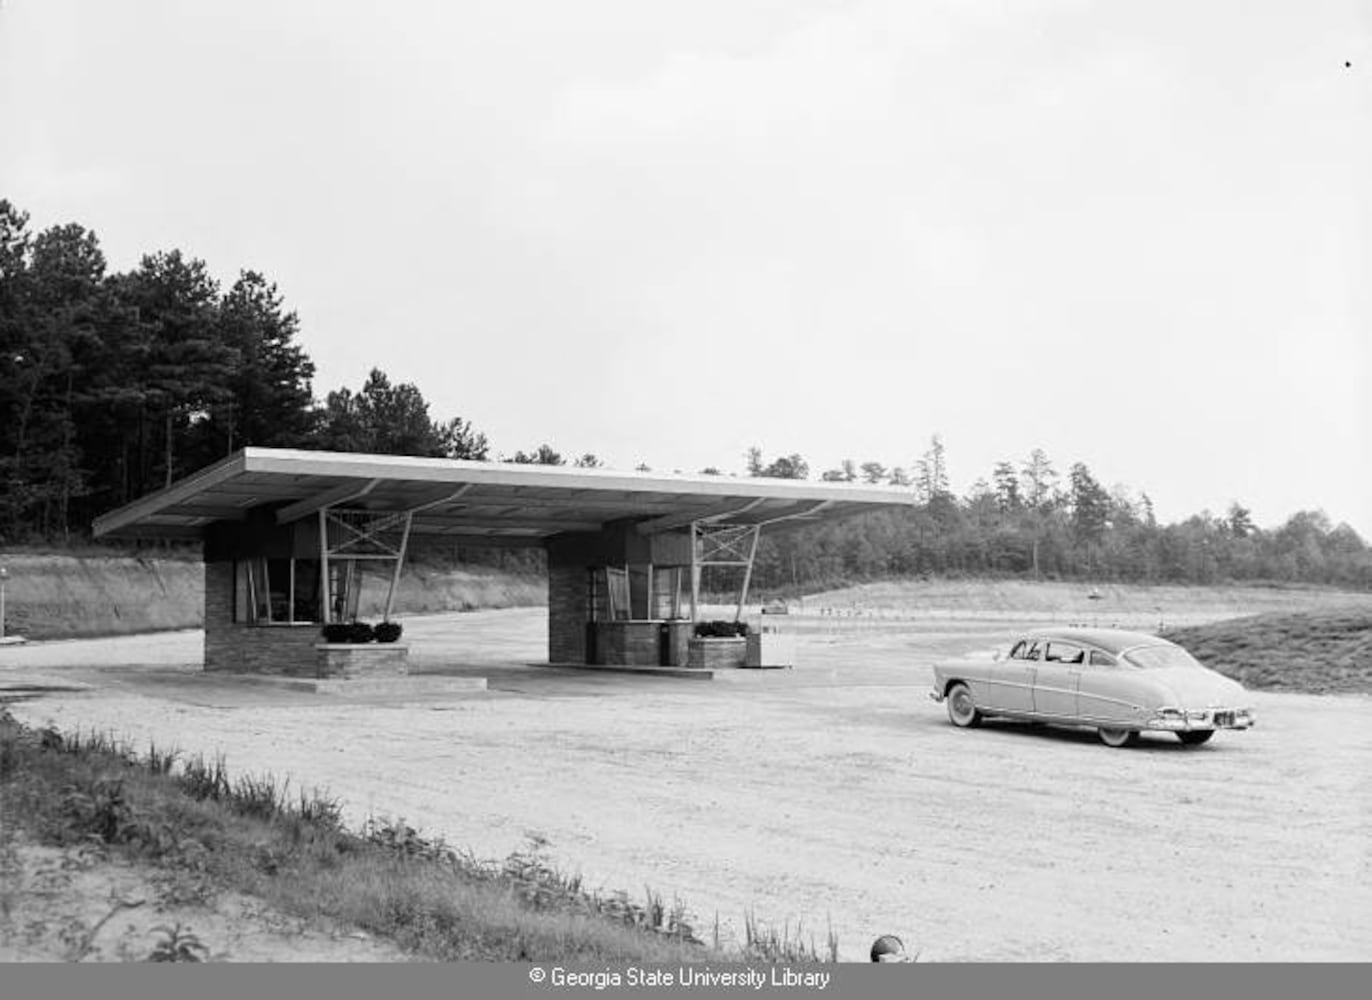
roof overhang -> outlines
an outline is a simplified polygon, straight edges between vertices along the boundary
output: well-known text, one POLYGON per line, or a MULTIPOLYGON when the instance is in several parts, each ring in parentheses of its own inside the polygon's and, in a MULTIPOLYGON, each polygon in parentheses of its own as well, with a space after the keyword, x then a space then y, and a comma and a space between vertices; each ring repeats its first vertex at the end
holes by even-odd
POLYGON ((279 523, 292 523, 334 506, 385 512, 413 512, 412 533, 473 543, 542 545, 549 538, 571 532, 596 531, 611 523, 632 521, 643 534, 684 529, 693 523, 761 524, 814 521, 916 503, 913 491, 850 484, 749 477, 669 475, 549 466, 350 453, 259 448, 246 448, 165 488, 96 518, 93 526, 96 537, 200 539, 211 523, 244 520, 253 509, 272 508, 279 523))

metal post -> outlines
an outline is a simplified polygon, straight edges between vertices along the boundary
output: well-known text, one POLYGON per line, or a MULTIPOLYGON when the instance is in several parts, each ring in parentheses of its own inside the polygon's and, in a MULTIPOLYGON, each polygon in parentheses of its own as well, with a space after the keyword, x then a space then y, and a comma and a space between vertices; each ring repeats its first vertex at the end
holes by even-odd
POLYGON ((760 534, 760 526, 754 526, 752 530, 752 536, 746 568, 740 592, 738 607, 736 613, 735 621, 740 621, 748 591, 760 534))
POLYGON ((331 621, 332 603, 328 554, 328 529, 326 508, 321 508, 318 513, 320 540, 321 584, 321 596, 323 604, 322 613, 322 620, 326 625, 331 621))
POLYGON ((265 597, 266 619, 269 624, 275 621, 274 615, 272 587, 270 565, 270 560, 264 555, 258 561, 262 569, 263 584, 265 597))
POLYGON ((257 600, 256 574, 255 570, 259 561, 259 557, 254 557, 246 562, 247 581, 249 612, 246 616, 246 621, 257 625, 259 617, 259 608, 257 600))
POLYGON ((399 551, 396 560, 386 604, 383 620, 389 622, 393 607, 395 594, 403 567, 413 516, 412 512, 405 513, 405 519, 399 551))
POLYGON ((5 588, 8 577, 8 570, 5 566, 0 566, 0 639, 5 638, 5 588))
POLYGON ((691 621, 694 623, 698 621, 698 610, 701 570, 699 565, 698 536, 698 531, 696 523, 692 521, 691 528, 691 621))
POLYGON ((360 582, 356 579, 358 575, 358 560, 354 558, 346 558, 341 597, 342 599, 340 621, 351 622, 356 620, 356 610, 360 587, 360 582))

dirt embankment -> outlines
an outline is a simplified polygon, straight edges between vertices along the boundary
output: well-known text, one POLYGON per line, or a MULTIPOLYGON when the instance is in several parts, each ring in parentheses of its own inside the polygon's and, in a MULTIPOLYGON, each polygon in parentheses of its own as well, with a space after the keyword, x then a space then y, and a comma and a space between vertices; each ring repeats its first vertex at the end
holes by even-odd
MULTIPOLYGON (((542 606, 547 602, 547 581, 542 575, 518 575, 483 567, 451 567, 411 563, 406 565, 397 590, 395 606, 397 615, 542 606)), ((363 589, 359 613, 364 618, 379 619, 384 609, 386 587, 382 582, 363 589)))
POLYGON ((1195 624, 1269 612, 1328 611, 1345 608, 1365 610, 1372 605, 1372 595, 1311 586, 1200 586, 1129 584, 1095 584, 1079 581, 984 580, 935 580, 927 581, 889 581, 858 585, 808 596, 794 603, 800 610, 836 617, 869 618, 947 618, 1031 620, 1044 624, 1082 623, 1156 628, 1195 624))
POLYGON ((124 557, 86 558, 44 554, 5 555, 2 560, 8 572, 5 590, 5 633, 33 639, 73 638, 200 627, 203 623, 203 569, 199 561, 124 557))
MULTIPOLYGON (((5 583, 5 633, 36 640, 78 638, 197 628, 203 627, 203 563, 194 559, 16 554, 0 556, 9 576, 5 583)), ((396 594, 397 615, 542 605, 546 600, 546 583, 541 577, 516 575, 482 567, 450 567, 408 564, 396 594)), ((360 615, 374 619, 382 616, 387 586, 380 578, 363 588, 360 615)))

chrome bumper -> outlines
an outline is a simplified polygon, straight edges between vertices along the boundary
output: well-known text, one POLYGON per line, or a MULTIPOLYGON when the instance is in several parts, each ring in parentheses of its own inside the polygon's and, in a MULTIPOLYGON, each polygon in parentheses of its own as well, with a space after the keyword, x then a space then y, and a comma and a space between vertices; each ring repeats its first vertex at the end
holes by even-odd
POLYGON ((1256 714, 1247 709, 1206 709, 1188 711, 1180 716, 1166 715, 1149 719, 1145 726, 1148 730, 1162 731, 1246 730, 1256 725, 1256 714))

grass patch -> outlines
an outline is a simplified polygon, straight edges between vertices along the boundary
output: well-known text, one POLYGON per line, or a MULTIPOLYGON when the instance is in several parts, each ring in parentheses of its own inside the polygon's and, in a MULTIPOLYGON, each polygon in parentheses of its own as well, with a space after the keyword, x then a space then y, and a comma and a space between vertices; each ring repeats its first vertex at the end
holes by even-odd
MULTIPOLYGON (((149 864, 159 872, 159 893, 166 904, 212 906, 218 893, 232 889, 258 898, 289 915, 352 926, 393 942, 420 959, 608 963, 808 962, 837 960, 837 941, 831 931, 823 949, 787 926, 779 933, 747 915, 747 942, 727 947, 721 944, 717 919, 707 944, 681 904, 645 888, 642 897, 592 891, 553 865, 545 842, 536 838, 502 861, 481 861, 401 822, 372 819, 358 832, 342 826, 340 803, 318 790, 295 789, 271 776, 230 776, 222 758, 182 757, 175 750, 150 746, 144 755, 109 734, 69 734, 21 725, 0 706, 0 875, 16 864, 12 838, 19 829, 41 844, 149 864)), ((187 962, 207 959, 213 944, 178 925, 155 928, 163 937, 146 960, 187 962)), ((6 894, 19 880, 5 878, 0 886, 0 915, 14 905, 6 894)))
POLYGON ((1372 612, 1349 610, 1324 612, 1261 614, 1208 625, 1169 630, 1165 637, 1184 646, 1206 665, 1252 688, 1307 693, 1372 693, 1372 612))

